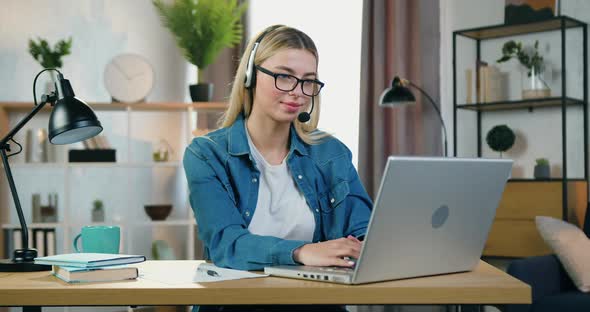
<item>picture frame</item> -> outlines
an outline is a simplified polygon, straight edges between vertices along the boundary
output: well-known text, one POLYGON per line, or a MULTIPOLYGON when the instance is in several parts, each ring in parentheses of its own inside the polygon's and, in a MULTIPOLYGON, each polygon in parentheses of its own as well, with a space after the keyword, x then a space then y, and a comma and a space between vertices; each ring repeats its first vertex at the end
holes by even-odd
POLYGON ((529 23, 547 20, 560 15, 560 0, 505 0, 505 17, 504 22, 508 25, 529 23))

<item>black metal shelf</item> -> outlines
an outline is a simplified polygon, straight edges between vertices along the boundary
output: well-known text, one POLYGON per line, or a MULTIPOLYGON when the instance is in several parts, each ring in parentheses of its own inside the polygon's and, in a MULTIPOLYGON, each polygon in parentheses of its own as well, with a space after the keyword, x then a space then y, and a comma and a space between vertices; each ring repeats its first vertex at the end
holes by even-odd
MULTIPOLYGON (((457 109, 463 109, 477 111, 498 111, 503 110, 526 109, 531 110, 535 108, 557 107, 561 107, 562 103, 562 97, 550 97, 552 98, 528 99, 524 100, 491 102, 485 103, 465 104, 457 105, 457 109)), ((584 100, 572 98, 567 97, 565 101, 566 106, 574 106, 578 105, 581 106, 585 105, 584 100)))
MULTIPOLYGON (((557 182, 561 183, 562 199, 562 214, 565 219, 568 215, 568 184, 579 181, 589 183, 589 154, 588 144, 589 140, 588 111, 588 37, 587 24, 567 16, 558 16, 543 21, 512 25, 502 24, 454 31, 452 39, 453 109, 453 155, 457 158, 458 144, 458 124, 465 120, 458 117, 458 110, 470 110, 474 112, 469 118, 474 118, 476 122, 477 157, 482 157, 483 147, 482 119, 487 112, 526 109, 532 111, 536 108, 542 109, 557 108, 551 111, 561 116, 561 123, 552 128, 556 131, 561 131, 561 145, 558 141, 555 146, 561 146, 561 152, 562 172, 568 173, 568 163, 567 159, 568 151, 567 127, 568 119, 567 109, 571 107, 581 107, 583 111, 583 123, 580 130, 583 134, 583 175, 579 173, 583 178, 558 177, 540 180, 532 179, 511 179, 510 182, 531 182, 538 183, 557 182), (536 99, 532 99, 469 104, 465 103, 460 104, 457 99, 457 68, 458 64, 457 47, 457 38, 462 37, 474 45, 476 71, 474 76, 479 78, 479 72, 476 66, 481 60, 482 41, 491 39, 551 31, 559 33, 559 40, 556 40, 556 47, 561 49, 561 96, 536 99), (566 38, 570 38, 570 33, 576 37, 581 34, 581 45, 578 58, 582 69, 582 77, 566 80, 567 56, 567 42, 566 38), (580 84, 583 91, 582 99, 567 96, 568 84, 580 84), (579 28, 581 32, 567 32, 572 28, 579 28)), ((590 195, 586 188, 586 199, 590 195)))
MULTIPOLYGON (((513 178, 508 180, 508 182, 537 182, 541 183, 546 182, 563 182, 563 179, 559 177, 555 177, 555 178, 542 179, 526 178, 513 178)), ((578 181, 586 181, 586 179, 582 178, 568 178, 565 180, 569 182, 578 181)))
POLYGON ((506 24, 501 24, 483 27, 462 30, 453 32, 456 34, 474 39, 483 40, 526 34, 541 32, 561 30, 561 26, 562 20, 565 24, 565 28, 570 28, 581 27, 586 24, 582 22, 567 16, 558 16, 551 19, 533 23, 508 25, 506 24))

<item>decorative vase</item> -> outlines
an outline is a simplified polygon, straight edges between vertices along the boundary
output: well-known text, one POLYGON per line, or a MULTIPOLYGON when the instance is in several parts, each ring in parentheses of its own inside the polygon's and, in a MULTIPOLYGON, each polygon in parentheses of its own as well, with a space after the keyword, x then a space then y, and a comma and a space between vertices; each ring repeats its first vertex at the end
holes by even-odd
POLYGON ((57 75, 54 71, 50 71, 49 74, 51 78, 50 80, 46 82, 45 89, 45 94, 49 95, 52 92, 57 90, 57 75))
POLYGON ((525 99, 545 98, 551 96, 551 91, 546 82, 543 73, 543 71, 538 68, 533 66, 530 71, 524 70, 522 72, 522 98, 525 99))
POLYGON ((193 102, 208 102, 212 100, 213 95, 213 91, 214 85, 210 83, 202 83, 204 84, 199 83, 201 84, 194 84, 189 86, 190 95, 193 102))
POLYGON ((534 175, 535 179, 549 179, 550 177, 550 169, 549 165, 536 165, 534 168, 534 175))

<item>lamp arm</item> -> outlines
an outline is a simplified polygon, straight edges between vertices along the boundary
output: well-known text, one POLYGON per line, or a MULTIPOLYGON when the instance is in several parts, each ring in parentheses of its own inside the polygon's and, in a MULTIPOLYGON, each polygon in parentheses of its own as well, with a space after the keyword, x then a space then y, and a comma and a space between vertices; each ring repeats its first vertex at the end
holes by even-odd
POLYGON ((14 127, 0 142, 0 147, 4 147, 25 124, 32 119, 34 115, 38 113, 46 103, 51 103, 52 106, 57 100, 59 96, 57 92, 53 92, 49 95, 43 95, 41 104, 37 104, 36 93, 36 82, 38 78, 43 72, 51 70, 58 72, 60 79, 63 79, 63 75, 59 70, 52 68, 48 68, 41 71, 35 76, 33 86, 33 93, 35 106, 33 110, 14 127))
MULTIPOLYGON (((34 107, 32 111, 17 124, 0 142, 0 144, 4 150, 5 145, 10 141, 19 130, 23 128, 25 124, 29 121, 43 108, 45 104, 50 103, 54 96, 53 92, 51 96, 47 96, 47 100, 43 100, 40 104, 34 107)), ((56 95, 54 99, 57 99, 56 95)))
POLYGON ((43 101, 38 105, 9 132, 0 142, 0 154, 13 199, 19 220, 21 227, 21 234, 23 245, 23 249, 28 249, 28 230, 22 210, 14 181, 8 160, 8 156, 5 152, 11 150, 8 143, 19 130, 39 111, 40 111, 47 102, 43 101))
POLYGON ((430 102, 432 106, 435 110, 440 121, 443 129, 444 139, 444 156, 446 157, 448 156, 447 151, 447 133, 445 124, 440 110, 435 101, 421 88, 409 80, 406 80, 411 86, 419 90, 430 102))
POLYGON ((20 130, 48 103, 53 104, 57 100, 58 96, 56 92, 53 92, 49 95, 43 95, 41 103, 37 104, 35 88, 37 79, 41 73, 50 70, 54 70, 58 72, 60 76, 60 80, 64 76, 56 69, 44 69, 37 74, 34 80, 33 87, 33 92, 35 100, 35 106, 31 112, 21 120, 19 122, 12 130, 10 130, 6 136, 0 140, 0 155, 11 192, 21 227, 22 247, 23 250, 28 250, 29 245, 28 228, 23 214, 22 209, 8 160, 9 155, 7 155, 6 151, 10 151, 10 146, 8 142, 13 139, 14 135, 20 130))

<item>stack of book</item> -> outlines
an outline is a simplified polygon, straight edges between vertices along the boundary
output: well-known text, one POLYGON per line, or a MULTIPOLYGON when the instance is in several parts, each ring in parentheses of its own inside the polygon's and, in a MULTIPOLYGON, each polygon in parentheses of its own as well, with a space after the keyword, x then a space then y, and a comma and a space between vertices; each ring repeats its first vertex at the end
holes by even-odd
MULTIPOLYGON (((478 103, 486 103, 503 101, 507 100, 507 74, 501 71, 498 67, 490 65, 484 62, 478 62, 476 70, 478 74, 475 83, 475 101, 478 103)), ((466 83, 466 104, 470 104, 474 102, 473 89, 474 80, 473 79, 473 69, 466 69, 465 73, 466 83)))
POLYGON ((127 265, 142 262, 146 260, 145 256, 137 255, 110 254, 98 253, 73 253, 71 254, 64 254, 45 257, 35 258, 35 264, 52 265, 53 274, 57 277, 69 283, 100 282, 108 282, 133 279, 138 278, 138 268, 127 265))

